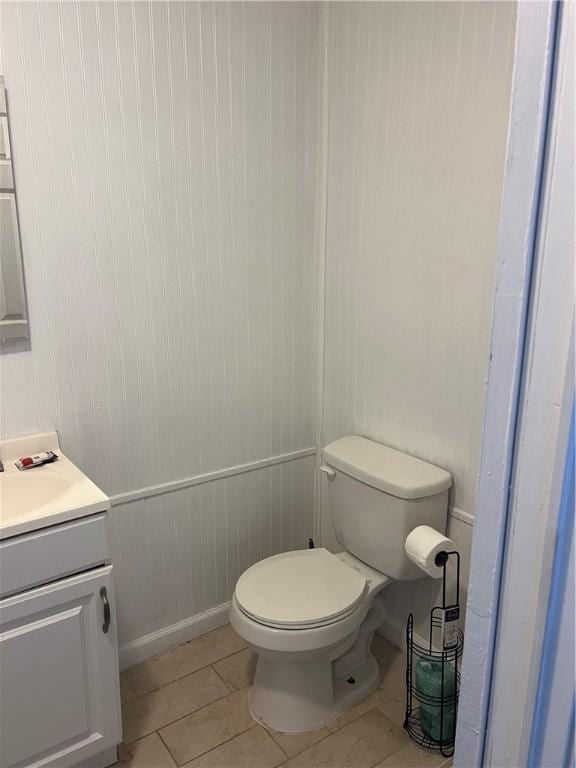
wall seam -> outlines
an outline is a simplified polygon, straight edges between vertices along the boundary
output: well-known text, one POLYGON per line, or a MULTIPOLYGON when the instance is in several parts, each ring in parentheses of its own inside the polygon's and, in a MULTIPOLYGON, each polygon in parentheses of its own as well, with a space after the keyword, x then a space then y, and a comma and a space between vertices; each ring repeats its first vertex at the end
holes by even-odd
POLYGON ((322 489, 319 469, 323 444, 324 408, 325 398, 326 284, 328 222, 328 179, 329 157, 330 103, 330 2, 321 4, 323 36, 322 104, 321 129, 321 160, 319 172, 319 193, 318 206, 319 210, 318 275, 318 358, 317 384, 316 465, 314 488, 314 533, 317 540, 322 544, 322 489))

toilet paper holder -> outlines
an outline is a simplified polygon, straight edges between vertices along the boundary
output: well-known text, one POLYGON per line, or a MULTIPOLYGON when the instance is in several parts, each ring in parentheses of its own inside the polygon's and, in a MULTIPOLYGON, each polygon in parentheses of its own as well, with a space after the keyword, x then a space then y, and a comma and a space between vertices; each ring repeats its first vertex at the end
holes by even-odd
POLYGON ((443 569, 442 578, 442 605, 434 606, 430 613, 428 646, 414 634, 414 616, 410 613, 406 628, 407 657, 406 662, 406 709, 404 727, 413 740, 424 748, 439 751, 444 757, 451 757, 454 751, 457 711, 460 686, 460 675, 459 666, 463 651, 464 636, 459 626, 460 610, 459 596, 460 590, 460 554, 456 551, 440 551, 435 558, 435 564, 443 569), (455 593, 455 599, 451 603, 447 593, 455 593))

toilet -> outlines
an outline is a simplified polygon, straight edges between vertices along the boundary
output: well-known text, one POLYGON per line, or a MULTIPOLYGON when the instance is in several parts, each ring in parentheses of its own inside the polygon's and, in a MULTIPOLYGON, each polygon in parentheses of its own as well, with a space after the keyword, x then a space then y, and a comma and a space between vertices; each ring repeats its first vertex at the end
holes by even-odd
POLYGON ((428 525, 444 533, 452 476, 445 470, 404 453, 357 435, 334 441, 324 448, 322 472, 327 476, 329 509, 336 537, 344 551, 336 555, 323 548, 297 550, 271 556, 249 567, 238 579, 230 607, 230 624, 259 657, 250 694, 250 707, 253 718, 268 728, 287 733, 299 733, 321 728, 378 687, 380 677, 378 665, 370 650, 374 633, 386 617, 382 591, 395 581, 410 581, 426 576, 405 554, 404 543, 407 536, 418 525, 428 525))

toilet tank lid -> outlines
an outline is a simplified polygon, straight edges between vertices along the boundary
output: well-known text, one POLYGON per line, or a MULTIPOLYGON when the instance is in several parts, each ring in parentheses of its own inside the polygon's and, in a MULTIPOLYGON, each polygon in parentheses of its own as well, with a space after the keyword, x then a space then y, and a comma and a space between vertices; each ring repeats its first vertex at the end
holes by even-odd
POLYGON ((452 484, 452 476, 448 471, 415 457, 360 436, 349 436, 332 442, 323 449, 324 462, 348 475, 375 488, 395 496, 406 499, 416 499, 434 495, 450 488, 452 484))

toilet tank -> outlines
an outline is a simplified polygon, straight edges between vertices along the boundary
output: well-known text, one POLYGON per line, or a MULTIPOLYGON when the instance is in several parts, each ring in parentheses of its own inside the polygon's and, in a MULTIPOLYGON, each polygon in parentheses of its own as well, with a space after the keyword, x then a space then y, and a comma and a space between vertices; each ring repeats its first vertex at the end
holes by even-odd
POLYGON ((422 578, 426 575, 407 558, 404 546, 406 537, 418 525, 428 525, 444 533, 446 525, 449 490, 452 484, 452 476, 446 470, 384 445, 359 436, 340 438, 323 449, 323 462, 335 471, 329 473, 328 488, 328 502, 337 540, 346 550, 365 563, 392 578, 405 581, 422 578))

